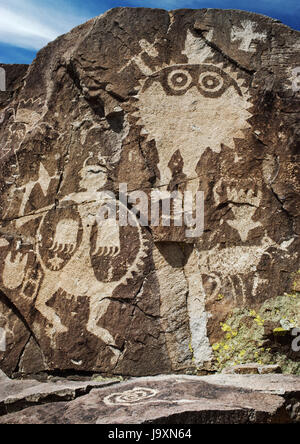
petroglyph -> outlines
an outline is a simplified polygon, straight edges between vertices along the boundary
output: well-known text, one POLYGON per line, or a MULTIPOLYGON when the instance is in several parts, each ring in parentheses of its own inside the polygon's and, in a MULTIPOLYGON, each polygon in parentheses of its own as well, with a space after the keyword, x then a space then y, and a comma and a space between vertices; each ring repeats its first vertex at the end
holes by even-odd
POLYGON ((266 32, 257 32, 256 29, 257 25, 250 21, 243 21, 240 26, 233 26, 231 33, 231 40, 234 42, 240 42, 239 49, 243 51, 251 52, 255 52, 257 43, 266 41, 267 36, 266 32))
MULTIPOLYGON (((98 323, 107 311, 112 293, 119 285, 124 284, 132 277, 132 273, 139 273, 145 257, 147 248, 141 229, 136 218, 132 230, 136 230, 136 239, 139 243, 139 248, 134 259, 121 279, 104 282, 99 281, 95 274, 94 263, 98 256, 106 256, 115 257, 119 254, 124 254, 120 246, 120 228, 115 220, 109 218, 102 222, 98 217, 98 210, 104 205, 110 203, 112 199, 111 194, 97 191, 107 182, 107 172, 97 165, 85 164, 80 172, 81 180, 80 185, 84 191, 68 195, 63 198, 61 203, 69 204, 70 208, 53 211, 48 208, 30 216, 25 216, 26 223, 31 220, 42 216, 36 236, 36 257, 43 270, 43 275, 36 298, 35 307, 47 320, 51 327, 47 330, 49 335, 68 332, 67 327, 63 325, 55 311, 47 303, 57 291, 61 290, 76 297, 85 296, 89 298, 90 312, 86 328, 110 347, 117 359, 121 355, 109 330, 99 327, 98 323), (98 232, 94 248, 91 242, 93 230, 98 232), (49 236, 49 227, 54 224, 52 230, 53 236, 49 236), (77 205, 77 209, 71 206, 74 201, 77 205), (69 218, 63 215, 69 213, 69 218)), ((6 258, 2 279, 5 289, 15 289, 21 286, 26 287, 26 276, 27 256, 19 252, 13 254, 10 250, 6 258)), ((44 168, 41 164, 38 183, 42 186, 43 192, 46 192, 49 184, 49 177, 44 168)), ((26 205, 25 199, 30 200, 30 193, 35 182, 26 185, 21 209, 23 213, 26 205)), ((19 229, 25 222, 22 218, 17 221, 19 229)), ((2 246, 6 246, 6 241, 1 239, 2 246)))
POLYGON ((287 247, 293 243, 296 238, 292 238, 278 246, 266 233, 259 245, 249 246, 240 246, 223 248, 219 245, 208 251, 203 252, 199 260, 199 269, 202 275, 207 275, 211 281, 215 283, 215 287, 209 296, 214 299, 222 290, 226 282, 230 286, 233 299, 235 304, 243 303, 247 303, 247 292, 244 284, 244 280, 246 276, 252 273, 253 277, 252 290, 248 294, 255 294, 259 282, 258 277, 254 275, 257 271, 257 267, 264 254, 272 258, 272 254, 268 251, 271 246, 278 250, 283 252, 287 251, 287 247), (238 284, 235 283, 234 278, 237 278, 238 284))
POLYGON ((159 158, 160 186, 167 186, 171 180, 170 160, 178 149, 183 159, 183 174, 190 178, 197 178, 196 167, 202 155, 208 147, 217 153, 221 152, 222 144, 234 149, 234 138, 244 138, 244 130, 250 127, 248 120, 251 116, 248 110, 249 106, 249 94, 243 85, 245 80, 237 77, 237 73, 233 70, 225 70, 221 63, 217 66, 212 64, 199 64, 199 61, 206 60, 211 53, 211 49, 198 38, 199 44, 194 43, 195 37, 188 31, 186 39, 186 46, 183 53, 189 56, 189 64, 169 66, 152 74, 144 81, 140 92, 137 97, 138 112, 134 113, 139 119, 138 124, 143 125, 143 130, 149 140, 154 139, 158 150, 159 158), (198 64, 192 64, 198 59, 198 64))
MULTIPOLYGON (((220 325, 239 307, 253 308, 276 296, 290 292, 293 276, 299 269, 298 167, 296 150, 299 36, 295 31, 271 19, 247 12, 206 9, 195 11, 168 11, 139 8, 117 8, 77 28, 44 48, 30 67, 4 66, 8 91, 0 93, 0 307, 1 327, 8 331, 8 348, 0 357, 0 367, 12 374, 18 367, 26 373, 60 370, 136 376, 150 374, 210 370, 214 364, 212 344, 222 336, 220 325), (161 214, 167 198, 151 199, 158 191, 176 196, 169 214, 161 214), (201 229, 190 239, 186 230, 194 231, 193 223, 201 213, 201 229), (138 223, 144 208, 154 203, 157 210, 152 219, 152 210, 138 223), (201 211, 195 210, 196 190, 201 197, 201 211), (131 199, 125 199, 120 184, 126 184, 131 199), (119 224, 120 214, 126 215, 132 223, 119 224), (184 224, 177 223, 184 209, 184 224)), ((121 402, 166 402, 158 394, 150 398, 136 390, 121 402)))
POLYGON ((127 406, 144 403, 145 401, 155 397, 159 394, 158 390, 142 387, 135 387, 134 389, 119 393, 114 393, 104 398, 103 402, 107 405, 111 406, 116 405, 122 405, 127 406))

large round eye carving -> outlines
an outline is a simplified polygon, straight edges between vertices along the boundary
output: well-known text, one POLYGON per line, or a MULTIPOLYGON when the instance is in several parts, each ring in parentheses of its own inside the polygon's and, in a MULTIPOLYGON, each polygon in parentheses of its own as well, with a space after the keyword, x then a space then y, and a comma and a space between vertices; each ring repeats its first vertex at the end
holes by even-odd
POLYGON ((216 66, 207 64, 201 64, 197 65, 175 65, 171 67, 165 68, 149 77, 144 84, 142 91, 147 90, 154 82, 159 82, 167 95, 171 95, 180 96, 184 94, 193 87, 197 88, 199 93, 205 97, 210 98, 219 98, 230 86, 234 87, 237 93, 241 96, 242 94, 240 89, 236 82, 225 72, 216 66))
POLYGON ((168 86, 172 89, 179 92, 186 90, 189 88, 193 81, 191 74, 186 70, 180 69, 176 69, 178 70, 174 70, 169 73, 167 78, 168 86))
POLYGON ((239 95, 241 95, 240 89, 236 83, 227 73, 216 67, 207 65, 199 65, 198 89, 204 97, 215 98, 220 97, 230 86, 234 87, 239 95))
POLYGON ((208 72, 204 72, 200 74, 199 79, 199 86, 202 91, 210 93, 215 93, 221 91, 224 87, 224 79, 219 73, 212 71, 208 72))

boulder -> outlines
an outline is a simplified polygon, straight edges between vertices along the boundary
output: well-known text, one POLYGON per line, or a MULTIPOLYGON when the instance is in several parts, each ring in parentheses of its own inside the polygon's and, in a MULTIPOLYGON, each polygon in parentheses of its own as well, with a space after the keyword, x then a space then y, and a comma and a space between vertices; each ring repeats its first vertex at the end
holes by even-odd
MULTIPOLYGON (((133 379, 119 384, 92 390, 90 393, 69 402, 57 402, 25 408, 21 411, 0 417, 0 424, 158 424, 191 424, 284 423, 294 422, 298 419, 293 413, 299 402, 300 387, 299 382, 299 377, 293 377, 278 375, 276 381, 272 380, 273 376, 267 375, 249 375, 222 375, 202 377, 175 375, 168 375, 133 379), (282 387, 281 396, 271 390, 275 388, 279 391, 278 386, 282 387), (290 396, 294 397, 293 403, 290 396)), ((117 432, 116 428, 111 427, 103 432, 117 432)))
POLYGON ((208 371, 214 368, 213 344, 224 334, 220 325, 236 308, 255 307, 289 290, 299 266, 299 81, 299 33, 270 18, 248 12, 212 9, 165 11, 160 9, 116 8, 74 29, 43 48, 28 69, 20 70, 20 82, 7 103, 1 105, 0 146, 0 326, 9 340, 8 347, 0 352, 0 366, 9 374, 67 371, 139 376, 163 373, 208 371), (169 193, 173 193, 170 212, 159 213, 159 205, 168 204, 169 193))
POLYGON ((1 370, 0 371, 0 381, 2 382, 8 380, 9 380, 9 379, 5 373, 1 370))
POLYGON ((261 365, 254 363, 250 363, 246 364, 242 364, 231 367, 227 367, 221 372, 224 374, 268 374, 281 373, 281 369, 279 365, 261 365))
POLYGON ((3 378, 0 372, 0 415, 3 415, 21 410, 29 406, 61 401, 69 401, 86 394, 90 392, 92 389, 107 386, 118 383, 116 380, 107 380, 99 381, 95 380, 79 381, 74 381, 62 380, 46 382, 39 382, 36 380, 12 380, 6 377, 3 378))

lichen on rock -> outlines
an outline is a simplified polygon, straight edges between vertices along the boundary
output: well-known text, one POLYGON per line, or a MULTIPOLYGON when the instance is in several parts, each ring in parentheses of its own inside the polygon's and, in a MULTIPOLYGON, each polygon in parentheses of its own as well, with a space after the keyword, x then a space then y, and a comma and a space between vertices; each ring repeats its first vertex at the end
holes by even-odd
POLYGON ((291 331, 296 327, 300 327, 300 293, 296 293, 287 294, 269 299, 256 309, 240 308, 235 308, 226 321, 226 323, 222 323, 221 327, 224 334, 222 340, 213 344, 212 347, 214 351, 215 361, 215 370, 220 371, 227 367, 241 364, 252 363, 256 363, 260 365, 273 365, 278 364, 284 373, 290 373, 300 375, 300 353, 293 352, 292 347, 293 338, 291 331))

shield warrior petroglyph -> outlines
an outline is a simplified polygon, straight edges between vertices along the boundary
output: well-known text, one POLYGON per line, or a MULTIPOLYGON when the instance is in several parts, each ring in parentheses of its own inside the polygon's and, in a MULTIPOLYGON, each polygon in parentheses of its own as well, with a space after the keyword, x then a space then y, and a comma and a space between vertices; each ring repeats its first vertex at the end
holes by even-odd
MULTIPOLYGON (((102 167, 85 163, 80 173, 81 178, 80 187, 83 191, 66 196, 61 202, 62 208, 40 210, 35 214, 25 217, 26 222, 39 217, 43 212, 36 235, 36 260, 42 271, 36 284, 35 307, 48 322, 47 333, 51 336, 67 332, 68 328, 63 324, 54 309, 47 304, 57 291, 61 290, 75 297, 86 296, 89 301, 90 312, 86 329, 110 347, 116 360, 120 354, 112 335, 107 329, 101 327, 101 319, 107 311, 113 292, 117 287, 133 277, 133 273, 138 273, 143 265, 143 260, 147 255, 147 243, 137 219, 130 211, 125 208, 131 220, 131 227, 120 227, 114 213, 108 209, 115 209, 122 203, 116 201, 113 194, 101 190, 107 181, 107 171, 102 167), (108 213, 103 221, 99 216, 102 208, 108 213), (128 247, 128 237, 131 243, 128 247)), ((2 277, 4 288, 12 290, 21 287, 24 291, 34 271, 28 265, 28 255, 9 251, 6 257, 2 277)), ((6 239, 1 239, 3 247, 8 245, 6 239)))

